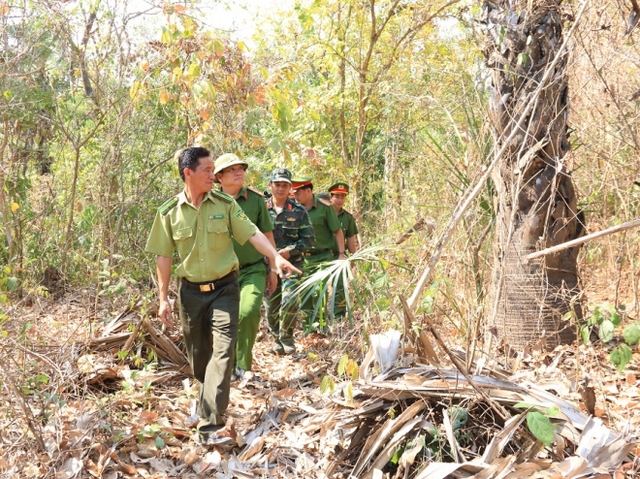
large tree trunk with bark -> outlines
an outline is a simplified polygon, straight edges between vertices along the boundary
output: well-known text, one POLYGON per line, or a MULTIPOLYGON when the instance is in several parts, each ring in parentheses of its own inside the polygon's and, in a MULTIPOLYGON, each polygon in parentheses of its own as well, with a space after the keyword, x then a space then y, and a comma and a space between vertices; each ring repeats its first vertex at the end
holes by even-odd
POLYGON ((578 319, 581 315, 578 299, 580 289, 577 267, 578 247, 551 254, 539 260, 527 261, 525 257, 529 253, 573 239, 584 233, 582 217, 577 208, 576 192, 564 162, 565 155, 569 149, 567 118, 568 109, 567 54, 562 48, 563 40, 560 0, 505 0, 498 2, 485 2, 485 11, 488 33, 485 54, 492 73, 492 88, 489 114, 496 144, 496 151, 508 145, 493 175, 497 193, 496 254, 493 287, 493 311, 491 329, 509 349, 520 351, 529 346, 552 347, 575 339, 575 321, 568 320, 569 316, 578 319))

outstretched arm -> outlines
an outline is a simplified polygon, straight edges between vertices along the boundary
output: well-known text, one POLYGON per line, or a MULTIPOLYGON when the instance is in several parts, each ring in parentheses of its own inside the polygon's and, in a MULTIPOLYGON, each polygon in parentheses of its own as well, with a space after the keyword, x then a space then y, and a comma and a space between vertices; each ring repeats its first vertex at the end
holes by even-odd
POLYGON ((281 257, 271 244, 268 238, 267 238, 262 232, 258 231, 248 240, 256 249, 259 252, 263 255, 268 258, 271 269, 277 273, 281 277, 288 277, 294 272, 301 275, 303 273, 296 268, 288 261, 281 257))

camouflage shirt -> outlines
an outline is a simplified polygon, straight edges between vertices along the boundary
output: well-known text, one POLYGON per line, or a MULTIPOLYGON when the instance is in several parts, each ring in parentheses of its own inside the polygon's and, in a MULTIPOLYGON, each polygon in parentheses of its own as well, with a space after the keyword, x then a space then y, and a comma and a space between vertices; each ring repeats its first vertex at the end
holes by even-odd
POLYGON ((287 199, 282 211, 278 214, 273 203, 273 198, 267 199, 267 208, 275 228, 273 232, 277 250, 288 249, 290 256, 289 261, 297 267, 303 262, 302 253, 312 247, 315 237, 313 229, 310 223, 306 208, 289 198, 287 199))

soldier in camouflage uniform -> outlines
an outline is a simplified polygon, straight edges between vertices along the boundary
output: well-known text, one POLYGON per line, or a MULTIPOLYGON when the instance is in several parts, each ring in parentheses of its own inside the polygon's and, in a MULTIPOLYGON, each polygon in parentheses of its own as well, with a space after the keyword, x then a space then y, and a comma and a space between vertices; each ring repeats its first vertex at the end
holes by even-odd
MULTIPOLYGON (((275 226, 274 235, 277 250, 282 257, 289 260, 296 268, 301 269, 304 262, 303 255, 313 244, 315 237, 305 208, 289 198, 289 192, 291 188, 291 173, 285 168, 275 168, 272 173, 269 185, 273 194, 267 201, 267 208, 275 226)), ((275 338, 275 346, 273 351, 277 354, 291 354, 295 352, 293 334, 298 305, 297 299, 293 292, 299 284, 300 278, 281 278, 275 291, 267 300, 267 316, 270 331, 275 338)))

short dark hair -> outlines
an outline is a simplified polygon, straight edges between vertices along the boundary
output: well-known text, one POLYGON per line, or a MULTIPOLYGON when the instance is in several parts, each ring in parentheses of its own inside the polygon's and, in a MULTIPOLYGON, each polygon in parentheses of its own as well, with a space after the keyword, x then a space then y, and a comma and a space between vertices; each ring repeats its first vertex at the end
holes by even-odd
POLYGON ((211 155, 210 151, 205 148, 201 147, 189 147, 180 152, 178 159, 178 164, 180 176, 183 181, 185 180, 184 171, 187 167, 188 168, 195 171, 195 170, 199 164, 199 159, 202 158, 210 157, 211 155))

